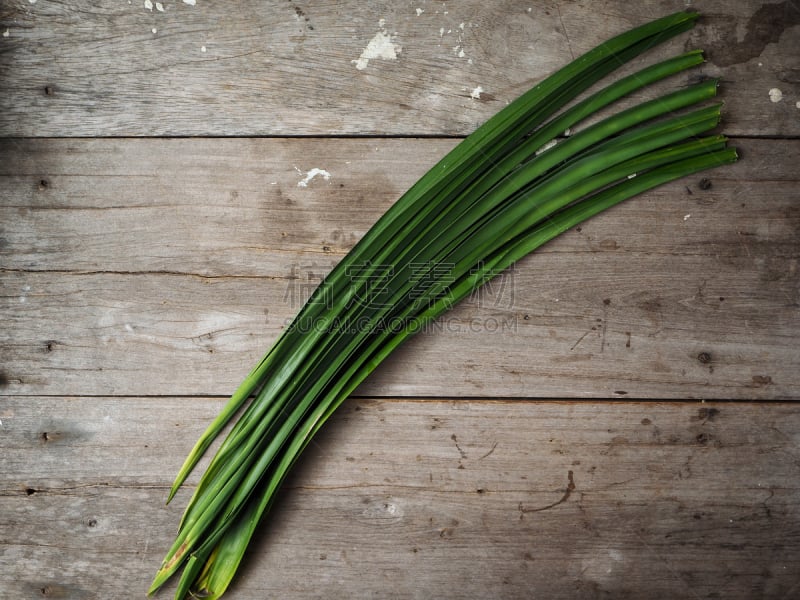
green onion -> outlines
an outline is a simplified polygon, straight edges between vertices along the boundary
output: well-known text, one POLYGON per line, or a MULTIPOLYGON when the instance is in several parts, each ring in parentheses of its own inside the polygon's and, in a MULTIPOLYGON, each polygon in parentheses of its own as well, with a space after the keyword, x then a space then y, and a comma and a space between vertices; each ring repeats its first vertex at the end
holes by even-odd
POLYGON ((273 503, 281 483, 308 443, 340 404, 399 344, 526 254, 584 220, 628 198, 680 177, 737 160, 725 137, 707 134, 719 124, 721 104, 691 109, 716 95, 717 81, 708 80, 621 111, 562 140, 558 136, 626 95, 702 63, 702 51, 691 51, 643 69, 608 86, 565 109, 569 103, 615 69, 650 48, 693 27, 698 13, 684 12, 662 18, 613 38, 551 75, 486 122, 449 153, 397 201, 323 281, 262 360, 257 364, 190 452, 170 491, 168 502, 227 423, 250 401, 213 457, 186 508, 177 535, 150 589, 152 594, 183 566, 176 599, 197 593, 209 598, 220 598, 232 580, 255 529, 273 503))

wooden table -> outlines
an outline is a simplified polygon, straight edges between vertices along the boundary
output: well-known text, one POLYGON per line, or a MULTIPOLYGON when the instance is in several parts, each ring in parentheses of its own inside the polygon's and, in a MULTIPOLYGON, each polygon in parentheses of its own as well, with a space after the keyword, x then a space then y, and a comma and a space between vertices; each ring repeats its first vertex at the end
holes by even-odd
MULTIPOLYGON (((254 546, 228 598, 797 598, 800 591, 800 413, 790 401, 800 399, 800 193, 797 186, 800 157, 800 12, 795 2, 499 2, 191 2, 4 0, 0 6, 0 315, 0 594, 4 598, 142 598, 170 542, 197 473, 172 506, 163 506, 169 484, 195 439, 319 280, 406 188, 462 137, 542 77, 611 35, 690 4, 705 14, 699 27, 636 62, 636 67, 693 46, 709 50, 699 74, 720 77, 726 117, 722 129, 742 152, 739 164, 661 187, 570 231, 518 265, 392 356, 344 406, 307 452, 254 546)), ((637 101, 698 78, 697 71, 635 96, 637 101)))

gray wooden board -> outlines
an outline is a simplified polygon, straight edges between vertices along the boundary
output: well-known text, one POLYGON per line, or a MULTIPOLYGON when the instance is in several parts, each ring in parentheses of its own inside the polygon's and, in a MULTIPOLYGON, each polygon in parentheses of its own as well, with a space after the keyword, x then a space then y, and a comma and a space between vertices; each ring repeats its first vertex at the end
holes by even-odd
MULTIPOLYGON (((792 598, 798 591, 800 516, 798 498, 800 415, 790 404, 481 401, 434 399, 416 401, 349 399, 324 429, 288 482, 268 526, 263 528, 229 597, 333 598, 346 597, 440 598, 595 598, 607 594, 616 598, 792 598)), ((0 403, 0 565, 5 598, 141 598, 171 540, 189 490, 179 493, 174 506, 163 507, 166 491, 183 456, 222 403, 218 398, 104 398, 10 397, 0 403)))
MULTIPOLYGON (((0 136, 211 135, 320 135, 343 134, 417 135, 465 134, 542 78, 610 36, 645 21, 686 7, 684 0, 631 2, 608 0, 600 2, 431 2, 290 2, 279 0, 240 3, 199 1, 194 7, 175 0, 163 1, 164 12, 146 9, 142 1, 88 0, 52 1, 4 0, 0 14, 0 136), (370 55, 382 55, 362 63, 370 55)), ((797 9, 790 0, 768 5, 755 1, 698 0, 690 5, 706 15, 698 29, 647 55, 652 61, 694 46, 708 49, 710 62, 699 72, 723 78, 730 133, 754 135, 797 135, 800 131, 796 102, 800 100, 797 9), (769 90, 780 89, 784 99, 772 103, 769 90)))
MULTIPOLYGON (((143 598, 199 474, 194 473, 172 507, 162 506, 171 479, 196 438, 318 281, 406 188, 464 135, 547 74, 615 33, 690 4, 682 1, 512 2, 199 2, 88 1, 6 0, 0 4, 0 472, 0 594, 5 598, 143 598), (274 136, 273 138, 153 139, 164 136, 274 136), (317 168, 331 173, 299 186, 317 168)), ((621 74, 692 47, 708 50, 707 64, 623 101, 623 107, 707 76, 720 77, 725 130, 745 157, 736 166, 710 173, 711 189, 701 189, 698 176, 645 194, 563 235, 395 353, 338 412, 293 473, 228 598, 248 598, 791 598, 800 594, 799 418, 794 404, 756 401, 800 398, 798 214, 800 14, 792 2, 699 0, 689 3, 705 15, 697 28, 622 70, 621 74), (742 399, 750 402, 693 403, 695 398, 742 399), (633 398, 671 398, 681 402, 635 402, 633 398)))
MULTIPOLYGON (((228 394, 258 359, 322 277, 389 205, 454 143, 450 140, 126 140, 7 140, 0 144, 0 180, 3 186, 0 308, 5 323, 0 333, 3 380, 6 394, 228 394), (323 168, 331 174, 298 186, 311 168, 323 168)), ((700 189, 698 177, 668 185, 611 210, 543 247, 395 354, 359 392, 380 395, 796 399, 800 394, 800 357, 795 340, 800 323, 797 270, 800 223, 796 169, 800 150, 797 140, 736 140, 746 160, 708 175, 712 189, 700 189)))

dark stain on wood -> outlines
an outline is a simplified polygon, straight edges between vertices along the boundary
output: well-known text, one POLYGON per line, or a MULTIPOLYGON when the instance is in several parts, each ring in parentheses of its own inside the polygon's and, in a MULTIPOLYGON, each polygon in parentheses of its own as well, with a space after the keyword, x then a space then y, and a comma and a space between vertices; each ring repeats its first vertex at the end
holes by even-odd
POLYGON ((462 459, 466 459, 467 455, 465 451, 461 448, 458 442, 456 434, 452 434, 451 439, 454 443, 462 459))
POLYGON ((769 385, 773 383, 771 376, 767 375, 757 375, 752 377, 752 381, 753 385, 758 387, 765 386, 769 385))
POLYGON ((697 359, 700 363, 705 364, 709 364, 712 360, 711 354, 708 352, 703 351, 705 352, 701 352, 697 355, 697 359))
POLYGON ((690 421, 703 421, 704 423, 707 421, 714 421, 721 411, 719 409, 712 407, 703 407, 699 409, 696 416, 691 417, 690 421))
POLYGON ((619 247, 615 239, 603 239, 599 245, 600 249, 610 251, 617 250, 619 247))
MULTIPOLYGON (((525 508, 522 503, 519 503, 518 508, 520 515, 521 520, 525 514, 544 511, 555 507, 569 500, 572 493, 576 488, 574 481, 574 474, 572 470, 568 470, 568 484, 562 497, 554 503, 538 508, 525 508)), ((482 490, 478 490, 480 494, 482 490)))
POLYGON ((38 438, 41 444, 49 444, 61 441, 64 439, 65 435, 62 431, 55 430, 57 431, 43 431, 38 434, 38 438))
POLYGON ((50 340, 46 340, 43 342, 42 351, 45 353, 49 353, 54 351, 59 346, 64 344, 56 340, 50 340))
POLYGON ((746 33, 742 41, 737 41, 737 18, 732 15, 723 15, 719 14, 709 15, 705 21, 714 24, 699 29, 690 42, 692 46, 698 45, 704 48, 710 61, 721 68, 746 62, 761 55, 768 44, 778 42, 785 30, 794 26, 800 24, 800 12, 794 2, 786 0, 775 4, 764 4, 754 13, 745 26, 746 33))
POLYGON ((702 432, 695 437, 696 442, 701 445, 707 445, 713 439, 711 435, 705 432, 702 432))
POLYGON ((309 18, 303 9, 295 4, 292 4, 292 8, 294 9, 296 17, 301 21, 305 23, 306 27, 311 31, 313 31, 314 27, 309 18))

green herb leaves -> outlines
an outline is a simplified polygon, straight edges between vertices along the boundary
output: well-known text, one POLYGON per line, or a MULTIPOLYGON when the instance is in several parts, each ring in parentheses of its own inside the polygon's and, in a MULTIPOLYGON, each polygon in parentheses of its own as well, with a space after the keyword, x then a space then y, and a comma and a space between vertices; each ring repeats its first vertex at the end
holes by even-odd
POLYGON ((232 579, 256 527, 273 502, 280 484, 307 444, 336 408, 398 345, 515 261, 576 224, 630 197, 685 175, 737 160, 723 136, 707 135, 719 122, 721 105, 691 108, 716 96, 717 82, 711 79, 622 111, 564 138, 563 133, 617 100, 651 84, 702 63, 702 52, 692 51, 648 67, 611 84, 566 109, 568 104, 622 64, 657 44, 691 28, 699 15, 684 11, 649 23, 609 40, 548 77, 489 120, 454 149, 403 195, 329 274, 267 354, 251 372, 194 447, 177 476, 169 500, 222 429, 244 407, 241 414, 207 468, 185 512, 176 538, 153 582, 151 594, 183 566, 176 598, 196 592, 213 599, 222 595, 232 579))

